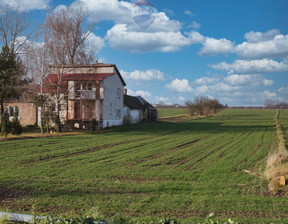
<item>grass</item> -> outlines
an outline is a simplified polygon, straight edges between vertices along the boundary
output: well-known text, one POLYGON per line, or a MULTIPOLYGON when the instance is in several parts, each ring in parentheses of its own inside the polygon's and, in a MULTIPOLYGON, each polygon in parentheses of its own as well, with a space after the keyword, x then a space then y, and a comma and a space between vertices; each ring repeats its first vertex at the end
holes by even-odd
POLYGON ((184 115, 188 114, 188 112, 187 108, 159 108, 157 109, 159 118, 175 116, 184 115))
MULTIPOLYGON (((246 223, 283 223, 288 222, 287 197, 273 197, 268 191, 268 182, 263 176, 269 151, 277 146, 275 122, 275 110, 224 110, 221 116, 175 123, 163 122, 115 128, 109 132, 96 134, 86 134, 71 136, 58 136, 51 138, 13 140, 0 142, 0 209, 18 212, 59 215, 82 214, 96 208, 108 220, 119 214, 137 220, 158 220, 163 217, 173 217, 185 224, 204 220, 212 211, 220 221, 231 218, 235 221, 246 223)), ((280 119, 286 120, 282 125, 287 128, 288 113, 281 111, 280 119)))

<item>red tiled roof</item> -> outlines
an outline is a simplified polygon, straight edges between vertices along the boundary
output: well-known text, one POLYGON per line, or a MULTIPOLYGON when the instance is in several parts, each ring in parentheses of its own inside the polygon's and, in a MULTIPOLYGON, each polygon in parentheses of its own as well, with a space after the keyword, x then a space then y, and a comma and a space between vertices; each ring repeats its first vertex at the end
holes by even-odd
POLYGON ((103 78, 113 75, 115 73, 105 73, 101 74, 97 73, 89 73, 81 74, 78 73, 74 74, 64 74, 63 79, 63 81, 98 81, 103 80, 103 78))

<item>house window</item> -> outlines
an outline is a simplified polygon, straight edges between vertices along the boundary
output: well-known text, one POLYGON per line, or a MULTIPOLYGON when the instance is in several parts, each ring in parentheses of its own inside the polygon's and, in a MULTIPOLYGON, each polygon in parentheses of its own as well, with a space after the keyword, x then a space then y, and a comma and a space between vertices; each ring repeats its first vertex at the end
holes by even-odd
POLYGON ((90 109, 90 105, 86 105, 86 109, 89 110, 90 109))
POLYGON ((76 85, 75 90, 75 96, 76 98, 80 98, 81 92, 80 93, 81 89, 81 87, 78 83, 78 85, 76 85))
POLYGON ((82 83, 82 90, 87 90, 87 84, 86 83, 82 83))
POLYGON ((88 90, 92 90, 92 83, 88 83, 88 90))
POLYGON ((19 110, 18 106, 10 106, 9 105, 8 110, 9 117, 14 117, 14 115, 19 116, 19 110))
POLYGON ((117 88, 117 97, 120 97, 121 93, 121 88, 117 88))
POLYGON ((119 108, 117 111, 117 114, 116 119, 118 119, 119 120, 121 116, 121 112, 119 108))

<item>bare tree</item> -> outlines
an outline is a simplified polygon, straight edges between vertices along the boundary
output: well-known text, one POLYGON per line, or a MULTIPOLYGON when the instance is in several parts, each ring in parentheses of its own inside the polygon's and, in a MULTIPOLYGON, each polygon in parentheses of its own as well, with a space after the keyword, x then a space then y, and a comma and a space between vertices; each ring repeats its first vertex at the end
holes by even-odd
POLYGON ((21 48, 31 36, 33 32, 32 30, 28 31, 28 27, 30 27, 30 25, 27 20, 27 14, 18 12, 18 9, 13 9, 7 5, 1 8, 0 9, 1 12, 0 17, 0 39, 2 46, 8 46, 10 50, 11 53, 18 53, 21 48))
MULTIPOLYGON (((45 43, 47 44, 47 48, 50 60, 53 65, 53 70, 57 75, 57 80, 54 86, 56 87, 54 90, 54 96, 56 103, 58 121, 60 120, 60 116, 61 106, 65 100, 65 94, 61 94, 61 91, 63 91, 63 81, 64 69, 65 65, 71 65, 83 63, 87 62, 90 63, 94 59, 92 54, 88 55, 85 51, 85 42, 91 33, 95 25, 90 25, 84 26, 85 18, 85 11, 83 6, 79 3, 66 8, 59 9, 58 11, 54 12, 48 14, 45 22, 45 26, 46 34, 44 38, 45 43)), ((61 124, 58 125, 58 130, 61 131, 61 124)))
POLYGON ((218 111, 224 107, 222 104, 220 104, 218 100, 214 99, 210 99, 207 97, 195 97, 193 101, 194 102, 188 101, 186 103, 186 107, 187 105, 190 114, 193 115, 193 114, 206 115, 204 116, 216 114, 218 111))
MULTIPOLYGON (((34 83, 38 85, 39 88, 36 89, 36 94, 34 91, 34 103, 38 110, 40 115, 40 123, 41 133, 44 134, 44 120, 45 111, 48 107, 47 105, 49 101, 47 97, 44 92, 44 88, 46 87, 47 83, 48 74, 50 73, 50 69, 49 64, 50 64, 50 60, 47 47, 47 43, 45 42, 42 43, 36 39, 35 42, 26 42, 22 49, 25 54, 25 65, 28 70, 30 75, 33 79, 34 83)), ((41 34, 46 35, 45 27, 42 27, 41 34)))

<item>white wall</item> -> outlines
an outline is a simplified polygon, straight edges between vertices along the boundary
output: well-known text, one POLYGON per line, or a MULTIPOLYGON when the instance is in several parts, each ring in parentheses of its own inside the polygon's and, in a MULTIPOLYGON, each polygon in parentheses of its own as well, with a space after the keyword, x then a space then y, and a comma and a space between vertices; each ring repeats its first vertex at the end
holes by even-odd
POLYGON ((103 128, 114 126, 124 125, 123 124, 123 84, 120 79, 119 76, 115 73, 118 72, 114 70, 115 74, 107 77, 103 79, 104 96, 102 97, 104 98, 103 103, 103 128), (120 110, 120 117, 118 120, 117 115, 117 110, 120 110), (120 88, 120 94, 121 95, 117 96, 117 89, 120 88))

